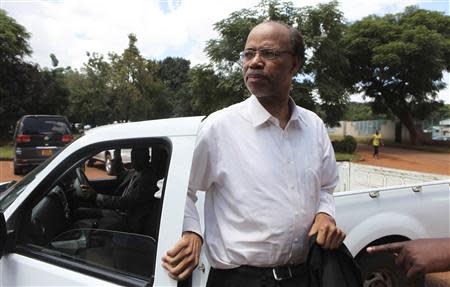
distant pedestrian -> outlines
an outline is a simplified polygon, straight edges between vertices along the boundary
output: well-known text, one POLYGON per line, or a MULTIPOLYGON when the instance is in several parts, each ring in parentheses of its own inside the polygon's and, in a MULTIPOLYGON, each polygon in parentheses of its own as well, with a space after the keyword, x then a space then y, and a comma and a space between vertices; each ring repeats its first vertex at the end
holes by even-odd
POLYGON ((375 134, 373 134, 372 139, 373 152, 373 156, 374 158, 379 159, 379 149, 380 145, 383 145, 382 136, 379 132, 379 130, 376 130, 375 134))

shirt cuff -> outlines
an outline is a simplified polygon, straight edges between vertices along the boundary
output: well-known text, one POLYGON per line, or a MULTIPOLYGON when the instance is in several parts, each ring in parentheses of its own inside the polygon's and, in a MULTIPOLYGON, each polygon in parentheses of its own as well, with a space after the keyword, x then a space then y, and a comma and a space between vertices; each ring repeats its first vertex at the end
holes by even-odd
POLYGON ((333 194, 331 194, 327 192, 321 192, 320 197, 320 201, 318 209, 316 213, 325 213, 329 215, 333 218, 335 218, 335 203, 333 194))
POLYGON ((184 219, 183 226, 183 230, 182 228, 183 233, 186 232, 193 232, 200 236, 204 242, 204 240, 202 232, 201 227, 197 219, 192 217, 185 217, 184 219))

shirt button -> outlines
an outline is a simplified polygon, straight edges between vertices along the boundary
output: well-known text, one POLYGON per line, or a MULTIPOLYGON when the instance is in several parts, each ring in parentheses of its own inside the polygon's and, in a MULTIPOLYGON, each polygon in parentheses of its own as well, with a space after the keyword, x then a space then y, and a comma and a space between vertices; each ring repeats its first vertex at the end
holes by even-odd
POLYGON ((294 189, 294 185, 290 185, 289 187, 292 191, 294 189))

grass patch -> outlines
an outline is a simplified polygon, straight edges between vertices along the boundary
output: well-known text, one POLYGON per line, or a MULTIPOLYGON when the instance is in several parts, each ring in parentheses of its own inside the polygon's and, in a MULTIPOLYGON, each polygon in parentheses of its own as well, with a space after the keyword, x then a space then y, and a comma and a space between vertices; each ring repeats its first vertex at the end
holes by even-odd
POLYGON ((355 153, 350 154, 348 153, 335 153, 336 161, 355 161, 360 159, 361 158, 360 155, 359 155, 355 153))
POLYGON ((12 159, 13 157, 13 145, 11 144, 5 144, 0 146, 0 158, 8 158, 12 159))

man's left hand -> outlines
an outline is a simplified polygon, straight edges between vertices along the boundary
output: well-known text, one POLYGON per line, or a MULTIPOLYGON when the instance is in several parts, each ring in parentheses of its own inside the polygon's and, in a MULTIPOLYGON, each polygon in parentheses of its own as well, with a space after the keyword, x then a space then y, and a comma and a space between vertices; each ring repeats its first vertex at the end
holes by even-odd
POLYGON ((325 213, 318 213, 315 217, 314 222, 307 236, 310 237, 316 233, 317 233, 317 237, 316 242, 324 249, 329 249, 333 250, 339 247, 345 239, 346 235, 342 230, 336 227, 335 220, 329 215, 325 213))

